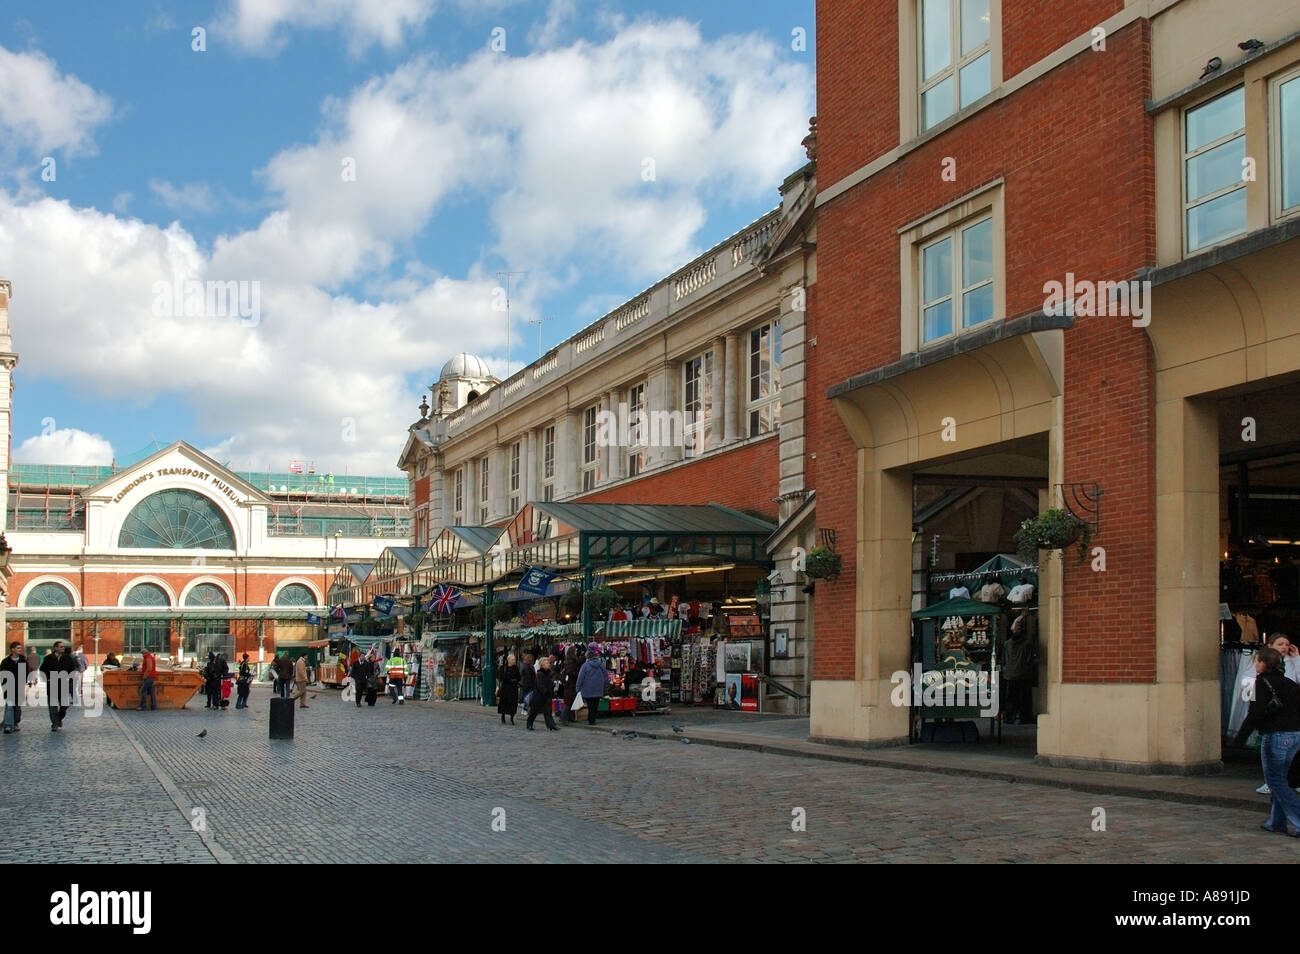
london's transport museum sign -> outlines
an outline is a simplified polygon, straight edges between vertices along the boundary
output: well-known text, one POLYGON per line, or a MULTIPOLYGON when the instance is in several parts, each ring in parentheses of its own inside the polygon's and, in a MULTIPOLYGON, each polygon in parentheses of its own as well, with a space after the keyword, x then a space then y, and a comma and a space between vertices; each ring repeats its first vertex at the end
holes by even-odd
POLYGON ((237 503, 241 502, 241 498, 231 486, 217 477, 198 469, 197 468, 162 468, 139 475, 122 489, 113 499, 113 503, 118 503, 135 488, 158 476, 184 476, 193 477, 206 484, 210 484, 215 490, 237 503))

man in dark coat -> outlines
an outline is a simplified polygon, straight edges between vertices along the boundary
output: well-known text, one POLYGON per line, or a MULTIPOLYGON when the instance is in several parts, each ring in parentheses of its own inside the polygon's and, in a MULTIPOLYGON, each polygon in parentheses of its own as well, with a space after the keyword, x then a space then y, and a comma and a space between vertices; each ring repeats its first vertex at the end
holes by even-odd
POLYGON ((40 672, 44 674, 47 682, 47 701, 52 731, 60 731, 68 709, 73 699, 75 677, 78 672, 77 665, 63 641, 55 641, 52 652, 46 656, 40 667, 40 672))
POLYGON ((369 682, 373 674, 373 666, 366 657, 358 655, 349 670, 349 675, 352 681, 355 697, 356 706, 360 708, 362 704, 362 698, 366 693, 369 682))
POLYGON ((507 715, 510 719, 510 724, 514 726, 514 718, 518 705, 521 674, 514 654, 509 652, 498 674, 500 681, 498 691, 498 703, 497 710, 501 717, 501 721, 504 725, 507 715))
POLYGON ((519 689, 522 702, 525 709, 531 710, 531 696, 536 688, 536 670, 534 666, 534 659, 531 654, 525 653, 523 662, 520 672, 520 684, 519 689))
POLYGON ((577 647, 570 647, 565 657, 562 673, 562 687, 564 706, 563 721, 571 723, 575 721, 575 715, 572 708, 574 704, 577 692, 578 674, 582 664, 577 647))
POLYGON ((0 663, 0 691, 4 696, 4 733, 9 734, 20 730, 22 704, 25 697, 27 673, 27 661, 22 652, 22 644, 18 640, 10 643, 8 653, 0 663))
POLYGON ((277 677, 275 688, 276 693, 282 698, 289 698, 291 688, 295 673, 294 662, 288 657, 287 653, 281 653, 274 661, 272 665, 277 677))
POLYGON ((536 673, 536 687, 532 694, 530 713, 525 727, 532 731, 534 719, 543 714, 548 731, 557 729, 552 716, 552 706, 555 694, 555 686, 554 679, 551 669, 551 660, 549 656, 544 656, 536 673))
POLYGON ((1004 645, 1004 657, 1002 677, 1005 681, 1005 701, 1003 705, 1005 721, 1009 724, 1029 724, 1035 722, 1032 697, 1032 689, 1037 667, 1037 631, 1036 618, 1027 607, 1021 607, 1012 623, 1004 645))

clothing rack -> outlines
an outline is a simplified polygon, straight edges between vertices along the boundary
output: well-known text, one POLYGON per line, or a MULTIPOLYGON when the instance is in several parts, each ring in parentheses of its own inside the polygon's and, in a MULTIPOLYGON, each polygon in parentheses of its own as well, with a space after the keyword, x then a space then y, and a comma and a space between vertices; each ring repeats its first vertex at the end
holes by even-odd
POLYGON ((1009 577, 1014 578, 1030 572, 1037 573, 1039 569, 1037 564, 998 570, 958 572, 948 572, 940 574, 933 574, 929 578, 931 582, 940 583, 955 580, 968 580, 1001 577, 1009 577))

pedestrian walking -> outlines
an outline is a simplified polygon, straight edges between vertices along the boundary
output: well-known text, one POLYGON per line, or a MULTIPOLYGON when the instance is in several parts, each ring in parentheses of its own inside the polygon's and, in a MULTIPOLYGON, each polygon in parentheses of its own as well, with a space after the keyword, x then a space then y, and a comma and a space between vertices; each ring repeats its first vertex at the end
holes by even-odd
POLYGON ((562 673, 562 686, 564 709, 561 720, 571 724, 575 718, 573 707, 577 692, 578 674, 583 664, 576 646, 571 646, 565 656, 562 673))
POLYGON ((276 676, 274 691, 280 698, 290 698, 291 685, 294 674, 294 663, 284 651, 272 663, 273 670, 276 676))
POLYGON ((228 669, 223 659, 210 649, 208 656, 208 661, 204 671, 207 702, 204 709, 220 709, 222 696, 222 680, 228 669))
MULTIPOLYGON (((354 652, 353 660, 349 669, 349 675, 352 681, 352 687, 354 691, 356 707, 361 708, 363 695, 365 695, 373 677, 373 666, 369 660, 354 652)), ((370 696, 373 706, 373 689, 370 696)))
POLYGON ((4 696, 3 733, 8 734, 20 731, 20 726, 27 681, 27 658, 23 655, 21 642, 15 641, 9 644, 8 653, 0 664, 0 690, 4 696))
POLYGON ((237 697, 235 709, 247 709, 252 679, 252 673, 248 653, 244 653, 240 660, 236 682, 237 697))
POLYGON ((1260 732, 1262 742, 1260 750, 1265 780, 1270 788, 1270 817, 1261 827, 1268 831, 1287 835, 1287 821, 1297 829, 1295 836, 1300 838, 1300 796, 1287 783, 1287 772, 1300 747, 1300 686, 1285 677, 1283 656, 1273 648, 1266 647, 1256 651, 1254 663, 1257 675, 1247 715, 1236 737, 1236 744, 1241 745, 1254 729, 1260 732))
POLYGON ((61 731, 68 708, 73 702, 74 681, 77 671, 75 661, 62 641, 56 641, 52 651, 41 664, 40 672, 46 677, 47 705, 51 722, 51 731, 61 731))
POLYGON ((41 661, 34 647, 29 647, 27 655, 27 686, 29 690, 33 688, 38 688, 38 674, 40 669, 41 661))
POLYGON ((1012 622, 1004 644, 1004 668, 1005 702, 1003 706, 1004 721, 1008 724, 1033 724, 1036 720, 1033 709, 1032 690, 1037 671, 1037 622, 1027 606, 1021 606, 1016 617, 1012 622))
POLYGON ((139 692, 139 701, 138 710, 143 711, 146 707, 146 696, 149 701, 149 710, 157 710, 155 683, 157 671, 155 655, 145 648, 142 657, 141 670, 142 680, 139 692))
POLYGON ((538 715, 543 715, 548 730, 557 730, 552 714, 552 707, 555 694, 555 685, 551 667, 551 660, 549 656, 543 656, 536 674, 536 686, 532 693, 530 712, 526 725, 527 730, 533 730, 533 723, 538 715))
POLYGON ((604 696, 607 689, 608 675, 598 644, 593 643, 588 646, 588 657, 581 667, 576 682, 577 692, 581 694, 587 713, 587 724, 592 726, 596 725, 596 716, 600 701, 604 696))
POLYGON ((510 725, 514 725, 514 718, 518 706, 520 681, 521 677, 515 655, 511 653, 506 656, 505 664, 501 669, 499 674, 498 701, 497 710, 501 717, 503 725, 508 714, 510 721, 510 725))
MULTIPOLYGON (((1284 676, 1294 682, 1300 683, 1300 652, 1287 635, 1278 633, 1270 638, 1267 645, 1279 653, 1282 658, 1282 669, 1284 676)), ((1300 758, 1296 758, 1292 763, 1288 776, 1288 784, 1293 788, 1300 788, 1300 758)), ((1259 794, 1270 794, 1270 784, 1266 780, 1255 790, 1259 794)))
POLYGON ((304 709, 309 707, 306 702, 308 679, 308 670, 305 656, 298 656, 295 666, 294 677, 296 687, 291 697, 299 700, 299 708, 304 709))
POLYGON ((75 650, 73 657, 77 667, 76 686, 76 699, 78 704, 84 705, 84 674, 88 667, 88 662, 82 647, 78 646, 75 650))
POLYGON ((530 711, 531 697, 536 688, 536 670, 533 655, 529 653, 525 653, 520 671, 520 684, 519 688, 523 710, 526 712, 530 711))
POLYGON ((395 649, 386 664, 387 692, 392 698, 392 704, 404 704, 404 687, 406 674, 405 667, 405 661, 400 652, 395 649))

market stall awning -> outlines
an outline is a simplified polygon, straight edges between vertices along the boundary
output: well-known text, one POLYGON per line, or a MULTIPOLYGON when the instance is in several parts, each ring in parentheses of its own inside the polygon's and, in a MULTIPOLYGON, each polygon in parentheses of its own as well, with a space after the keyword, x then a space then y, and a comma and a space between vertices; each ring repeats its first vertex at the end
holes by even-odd
POLYGON ((912 612, 912 619, 921 619, 945 617, 953 617, 986 616, 996 614, 1001 611, 1001 607, 997 605, 964 598, 952 598, 912 612))
POLYGON ((962 582, 973 593, 983 584, 996 582, 1006 585, 1021 579, 1037 587, 1038 583, 1037 567, 1032 567, 1011 554, 998 554, 960 578, 962 582))

